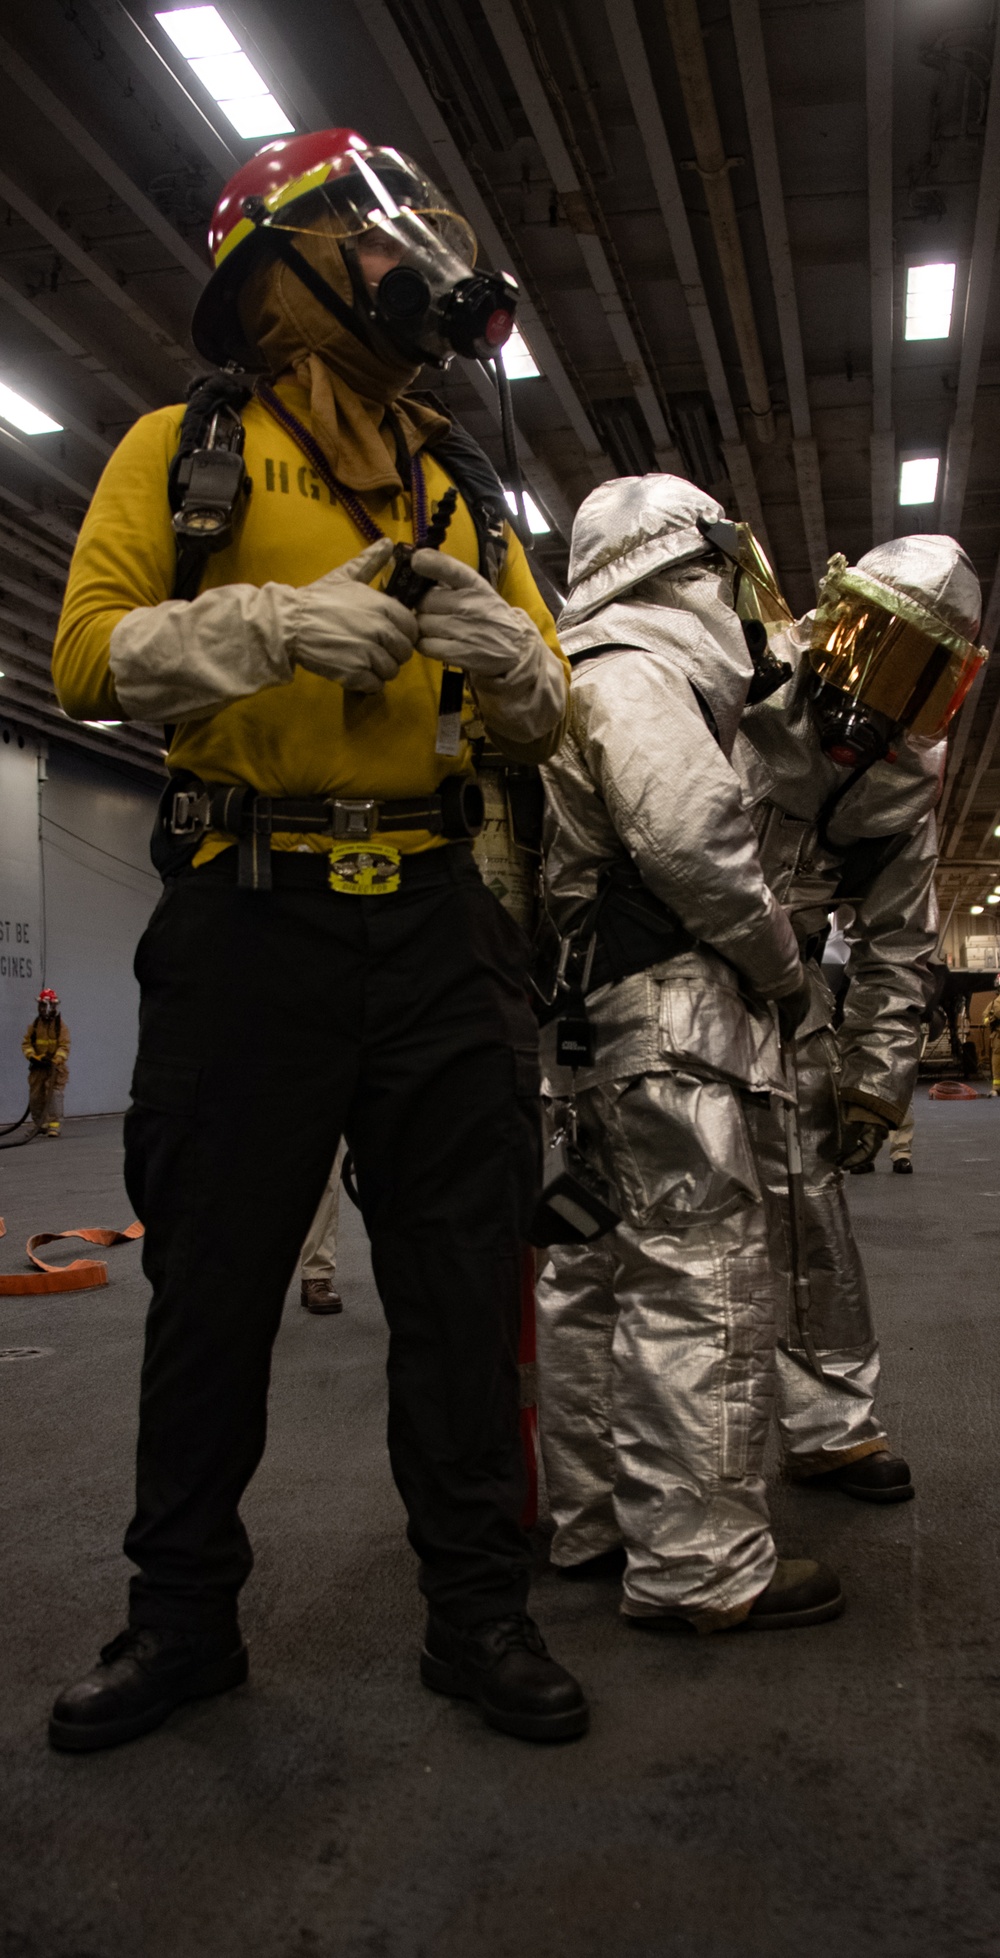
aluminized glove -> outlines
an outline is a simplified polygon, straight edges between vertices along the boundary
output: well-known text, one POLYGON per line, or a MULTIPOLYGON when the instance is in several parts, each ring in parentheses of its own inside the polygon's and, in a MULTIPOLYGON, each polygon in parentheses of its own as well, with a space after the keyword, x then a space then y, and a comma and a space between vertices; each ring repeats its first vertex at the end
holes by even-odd
POLYGON ((890 1126, 888 1121, 867 1108, 848 1103, 841 1106, 841 1141, 837 1159, 840 1168, 850 1171, 874 1160, 885 1140, 890 1126))
POLYGON ((791 991, 774 1000, 782 1040, 787 1042, 793 1039, 797 1030, 808 1014, 811 1002, 811 989, 808 977, 800 967, 800 979, 798 985, 791 991))
POLYGON ((566 706, 567 686, 564 668, 526 612, 508 602, 473 568, 436 550, 417 550, 412 557, 413 571, 435 582, 418 606, 418 651, 424 656, 464 670, 470 677, 487 727, 520 743, 543 736, 558 724, 566 706))
POLYGON ((391 539, 380 539, 351 560, 307 586, 233 584, 210 589, 190 602, 171 600, 126 614, 111 634, 109 661, 119 704, 128 719, 173 722, 203 717, 234 701, 291 681, 296 663, 353 691, 377 693, 411 655, 417 631, 416 615, 367 584, 392 555, 391 539))

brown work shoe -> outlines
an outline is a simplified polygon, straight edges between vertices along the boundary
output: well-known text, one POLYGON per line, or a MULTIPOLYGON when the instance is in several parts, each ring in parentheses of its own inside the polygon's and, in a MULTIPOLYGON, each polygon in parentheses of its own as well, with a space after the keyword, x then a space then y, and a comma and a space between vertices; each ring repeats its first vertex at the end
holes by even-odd
POLYGON ((315 1315, 325 1315, 338 1314, 343 1311, 343 1301, 328 1278, 302 1280, 300 1298, 301 1307, 315 1315))

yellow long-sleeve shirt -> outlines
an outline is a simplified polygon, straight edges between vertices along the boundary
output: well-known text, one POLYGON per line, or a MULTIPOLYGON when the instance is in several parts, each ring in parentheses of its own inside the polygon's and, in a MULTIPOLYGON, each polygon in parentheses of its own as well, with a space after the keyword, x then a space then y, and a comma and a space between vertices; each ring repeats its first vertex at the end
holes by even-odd
MULTIPOLYGON (((271 796, 410 797, 435 790, 445 775, 473 770, 467 743, 455 759, 434 754, 442 667, 416 653, 379 695, 347 694, 340 685, 297 668, 291 682, 229 704, 208 717, 176 727, 168 763, 215 782, 244 782, 271 796)), ((132 609, 157 605, 172 596, 176 557, 166 485, 184 411, 179 404, 145 416, 132 427, 105 468, 77 540, 53 654, 53 675, 60 704, 73 719, 120 718, 108 661, 113 628, 132 609)), ((254 399, 243 410, 246 466, 253 488, 232 545, 208 559, 202 590, 231 583, 306 585, 359 553, 365 543, 347 512, 315 475, 296 443, 254 399)), ((531 617, 552 649, 559 653, 555 625, 534 584, 521 545, 512 533, 499 592, 531 617)), ((413 540, 410 497, 386 492, 365 494, 365 507, 395 541, 413 540)), ((479 550, 471 517, 461 497, 444 546, 448 554, 477 567, 479 550)), ((562 726, 525 748, 501 744, 517 761, 544 761, 560 743, 562 726)), ((422 457, 430 505, 440 498, 452 481, 432 455, 422 457)), ((297 382, 280 383, 284 403, 308 426, 308 398, 297 382)), ((442 841, 426 832, 412 831, 389 836, 402 852, 426 849, 442 841)), ((299 836, 274 837, 278 848, 302 846, 299 836)))

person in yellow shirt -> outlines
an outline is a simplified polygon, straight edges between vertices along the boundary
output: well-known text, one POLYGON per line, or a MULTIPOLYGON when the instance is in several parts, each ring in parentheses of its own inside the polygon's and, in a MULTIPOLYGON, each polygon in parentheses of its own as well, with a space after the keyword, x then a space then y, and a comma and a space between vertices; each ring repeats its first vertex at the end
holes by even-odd
POLYGON ((377 1283, 389 1323, 389 1450, 429 1611, 420 1675, 430 1688, 474 1701, 491 1724, 526 1739, 568 1738, 586 1728, 586 1702, 527 1614, 529 1548, 522 1529, 517 1354, 521 1252, 539 1175, 537 1054, 522 935, 481 880, 472 858, 478 795, 467 728, 472 718, 514 763, 540 762, 559 746, 567 708, 567 666, 485 457, 413 384, 421 364, 488 355, 509 333, 516 290, 507 276, 475 271, 472 233, 407 159, 339 129, 271 143, 234 177, 217 207, 210 241, 216 268, 194 314, 194 343, 223 373, 193 400, 140 419, 108 463, 79 536, 52 661, 59 698, 69 715, 167 723, 170 779, 153 845, 165 892, 137 951, 141 1035, 126 1130, 126 1183, 145 1232, 145 1269, 153 1287, 142 1381, 136 1508, 124 1545, 134 1564, 129 1627, 53 1708, 50 1743, 77 1752, 116 1744, 159 1724, 181 1702, 236 1686, 248 1674, 236 1603, 253 1558, 237 1505, 264 1451, 269 1360, 284 1298, 342 1133, 352 1151, 377 1283), (311 1094, 303 1104, 294 1042, 304 996, 311 998, 311 1094), (395 545, 414 545, 411 570, 426 585, 386 591, 395 545), (440 550, 423 544, 446 500, 455 506, 440 550), (218 999, 226 999, 227 1040, 218 1042, 218 999))
POLYGON ((29 1063, 29 1110, 37 1132, 54 1138, 60 1134, 68 1072, 67 1062, 70 1049, 70 1032, 60 1014, 58 996, 52 988, 43 988, 38 997, 38 1012, 22 1040, 22 1050, 29 1063))

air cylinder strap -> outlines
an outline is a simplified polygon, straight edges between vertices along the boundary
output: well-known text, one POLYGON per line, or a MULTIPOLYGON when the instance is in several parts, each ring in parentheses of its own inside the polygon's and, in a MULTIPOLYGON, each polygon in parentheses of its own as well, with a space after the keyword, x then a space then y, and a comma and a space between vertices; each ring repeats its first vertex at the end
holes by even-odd
MULTIPOLYGON (((55 1233, 43 1232, 32 1235, 27 1241, 26 1254, 36 1270, 29 1274, 0 1274, 0 1297, 29 1296, 96 1289, 108 1284, 108 1266, 97 1259, 78 1258, 65 1267, 48 1263, 37 1255, 39 1247, 68 1238, 80 1239, 89 1244, 107 1247, 136 1240, 144 1235, 144 1225, 134 1222, 122 1231, 97 1228, 83 1228, 55 1233)), ((6 1235, 6 1226, 0 1218, 0 1236, 6 1235)))

